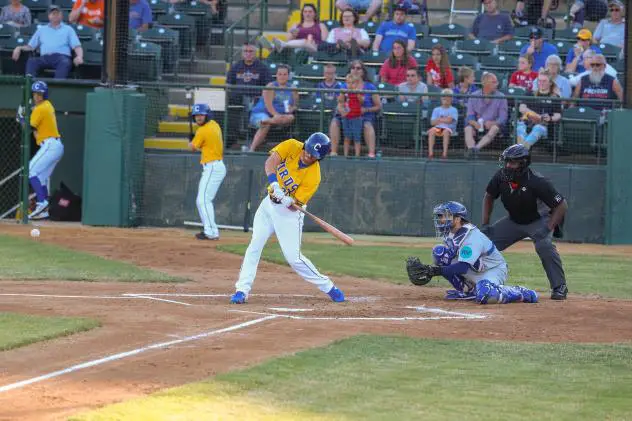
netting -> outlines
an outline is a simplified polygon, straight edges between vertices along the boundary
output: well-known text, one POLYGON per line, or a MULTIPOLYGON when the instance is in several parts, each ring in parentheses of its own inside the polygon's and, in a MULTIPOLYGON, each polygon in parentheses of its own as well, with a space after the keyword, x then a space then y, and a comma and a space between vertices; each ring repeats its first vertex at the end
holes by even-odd
MULTIPOLYGON (((24 179, 28 173, 24 168, 24 153, 29 153, 30 145, 24 142, 30 143, 30 131, 24 136, 24 130, 17 117, 18 108, 24 105, 28 97, 30 85, 25 87, 27 81, 25 78, 0 76, 0 83, 3 94, 0 100, 0 133, 2 133, 2 140, 0 144, 0 219, 6 219, 17 218, 21 221, 25 206, 21 206, 21 195, 24 179), (25 89, 27 97, 25 99, 25 89)), ((27 121, 30 115, 30 110, 24 109, 22 114, 27 121)))

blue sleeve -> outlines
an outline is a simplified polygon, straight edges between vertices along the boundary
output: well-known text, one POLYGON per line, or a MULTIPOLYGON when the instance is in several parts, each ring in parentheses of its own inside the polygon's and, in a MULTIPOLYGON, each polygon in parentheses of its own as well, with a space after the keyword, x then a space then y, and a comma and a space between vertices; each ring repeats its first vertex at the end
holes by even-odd
POLYGON ((382 22, 378 28, 376 32, 376 35, 380 35, 384 36, 385 33, 387 29, 385 28, 388 23, 389 22, 382 22))
POLYGON ((450 109, 450 116, 454 119, 453 123, 456 123, 458 120, 458 111, 456 108, 452 107, 450 109))
POLYGON ((414 26, 413 25, 409 25, 408 28, 408 40, 416 40, 416 31, 414 26))
POLYGON ((448 266, 440 266, 441 271, 441 275, 447 278, 451 278, 455 275, 462 275, 466 273, 470 269, 471 265, 466 262, 460 261, 455 263, 448 266))
POLYGON ((525 45, 521 48, 520 52, 520 56, 521 56, 525 55, 527 50, 529 46, 528 44, 526 45, 525 45))
POLYGON ((602 54, 602 52, 598 45, 593 45, 592 44, 591 49, 594 51, 598 54, 602 54))
POLYGON ((77 47, 81 46, 81 44, 76 32, 72 27, 68 27, 69 29, 69 44, 71 48, 71 49, 75 49, 77 47))
POLYGON ((475 19, 472 26, 471 31, 471 33, 478 37, 480 22, 482 15, 478 15, 475 19))
POLYGON ((38 28, 29 41, 28 44, 31 48, 36 49, 40 46, 40 29, 38 28))
POLYGON ((435 107, 432 112, 431 119, 431 121, 436 119, 440 117, 440 107, 435 107))
POLYGON ((142 19, 142 24, 150 24, 152 21, 152 12, 150 7, 148 3, 145 2, 143 6, 142 19))
POLYGON ((566 64, 568 64, 572 62, 574 58, 575 54, 574 55, 574 50, 572 47, 568 52, 566 58, 566 64))

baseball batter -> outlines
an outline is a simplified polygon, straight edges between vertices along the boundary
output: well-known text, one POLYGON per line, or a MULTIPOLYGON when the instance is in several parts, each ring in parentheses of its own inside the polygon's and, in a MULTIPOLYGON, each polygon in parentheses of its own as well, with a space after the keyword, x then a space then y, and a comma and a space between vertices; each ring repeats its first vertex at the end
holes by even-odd
POLYGON ((341 302, 345 300, 343 292, 335 286, 331 280, 316 269, 310 260, 303 256, 300 250, 304 215, 292 208, 293 203, 305 207, 317 190, 321 181, 320 162, 331 150, 331 141, 325 134, 318 132, 311 135, 304 144, 296 139, 286 140, 271 150, 270 155, 265 163, 265 171, 269 182, 268 194, 262 201, 255 214, 251 241, 246 251, 236 286, 236 291, 231 298, 231 304, 242 304, 246 303, 254 281, 261 254, 269 237, 275 233, 285 258, 292 268, 305 280, 316 285, 321 291, 327 293, 333 302, 341 302))
POLYGON ((438 235, 445 243, 434 246, 432 253, 435 266, 423 265, 418 258, 409 257, 407 261, 407 272, 412 284, 423 285, 429 282, 433 276, 444 276, 455 289, 447 291, 445 298, 451 300, 474 300, 480 304, 505 303, 517 302, 536 303, 538 299, 537 293, 522 286, 508 286, 504 285, 508 275, 508 268, 504 258, 489 238, 474 225, 470 223, 466 207, 458 202, 450 201, 436 206, 433 211, 434 215, 434 224, 438 235))
POLYGON ((29 163, 29 182, 36 196, 36 207, 28 217, 34 220, 49 218, 48 208, 49 204, 48 200, 49 196, 48 183, 54 169, 64 154, 64 147, 61 141, 53 105, 48 99, 48 85, 42 81, 35 81, 31 88, 34 106, 30 118, 30 122, 35 138, 36 144, 40 147, 29 163))
POLYGON ((195 236, 200 240, 219 240, 219 231, 215 221, 213 201, 220 186, 226 174, 226 168, 223 162, 223 141, 221 128, 212 118, 212 112, 207 104, 195 104, 192 109, 191 117, 199 127, 189 146, 193 151, 201 151, 201 163, 203 170, 199 184, 196 204, 204 229, 195 236))

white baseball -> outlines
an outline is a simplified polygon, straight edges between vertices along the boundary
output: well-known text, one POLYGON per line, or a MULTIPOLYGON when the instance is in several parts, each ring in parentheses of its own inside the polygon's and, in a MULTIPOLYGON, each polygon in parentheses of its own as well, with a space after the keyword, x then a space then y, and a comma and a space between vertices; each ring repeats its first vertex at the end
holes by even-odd
POLYGON ((40 232, 39 229, 35 228, 33 229, 32 229, 30 233, 31 237, 32 237, 36 238, 40 236, 40 232))

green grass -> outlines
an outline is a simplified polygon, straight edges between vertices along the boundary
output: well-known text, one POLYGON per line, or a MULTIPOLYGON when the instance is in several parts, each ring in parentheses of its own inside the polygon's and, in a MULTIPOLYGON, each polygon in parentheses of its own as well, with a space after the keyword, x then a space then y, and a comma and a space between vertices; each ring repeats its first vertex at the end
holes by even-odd
POLYGON ((23 346, 37 342, 89 330, 100 326, 100 323, 96 320, 84 318, 50 317, 27 315, 12 313, 0 313, 0 351, 3 351, 23 346))
POLYGON ((397 337, 358 336, 337 342, 332 345, 273 360, 249 369, 218 376, 210 380, 173 389, 144 398, 110 406, 72 419, 83 421, 118 420, 200 420, 204 419, 243 420, 376 420, 459 420, 478 421, 501 420, 552 420, 561 421, 628 420, 632 418, 632 362, 632 345, 539 344, 432 340, 397 337))
MULTIPOLYGON (((319 269, 328 274, 348 275, 356 277, 385 280, 399 284, 408 284, 404 261, 408 255, 418 255, 423 262, 431 262, 430 249, 401 247, 397 246, 357 246, 351 247, 328 244, 305 243, 301 246, 303 253, 312 260, 319 269)), ((598 294, 606 297, 623 298, 632 298, 632 282, 629 282, 629 275, 632 271, 632 258, 615 256, 561 255, 571 293, 598 294)), ((549 284, 538 257, 534 250, 533 253, 504 253, 509 265, 510 273, 509 284, 520 284, 542 291, 548 290, 549 284)), ((271 243, 264 249, 263 258, 268 261, 281 264, 287 264, 277 243, 271 243)), ((218 245, 219 250, 243 255, 247 246, 239 244, 218 245)), ((437 276, 430 285, 449 286, 447 282, 437 276)))
POLYGON ((73 251, 56 246, 46 244, 30 239, 24 239, 11 236, 0 235, 0 279, 36 280, 41 279, 52 280, 97 281, 154 282, 180 282, 185 280, 156 271, 137 267, 131 264, 106 259, 86 253, 73 251))

